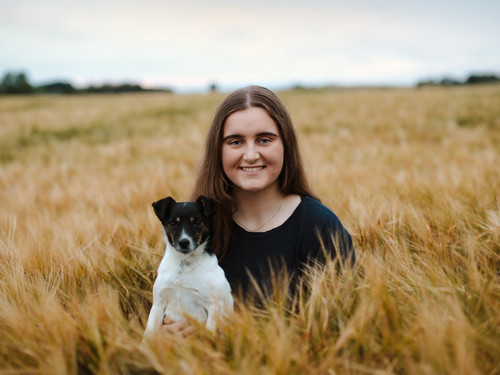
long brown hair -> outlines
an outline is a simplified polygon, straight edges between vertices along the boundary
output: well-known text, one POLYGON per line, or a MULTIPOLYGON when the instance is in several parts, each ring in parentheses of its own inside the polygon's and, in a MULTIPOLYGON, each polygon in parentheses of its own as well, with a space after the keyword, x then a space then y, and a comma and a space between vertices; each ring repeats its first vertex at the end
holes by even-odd
POLYGON ((258 86, 252 86, 235 91, 227 96, 217 109, 214 116, 206 138, 204 153, 193 192, 193 200, 202 194, 215 200, 219 203, 214 220, 214 228, 217 228, 214 234, 213 243, 215 252, 220 260, 224 255, 229 244, 232 222, 232 216, 236 207, 231 192, 231 182, 225 175, 222 165, 222 148, 223 130, 226 119, 235 112, 247 109, 251 107, 259 107, 265 110, 277 125, 284 145, 284 161, 283 168, 278 178, 280 191, 285 195, 296 194, 311 196, 317 199, 310 188, 307 181, 292 120, 285 106, 278 96, 268 89, 258 86))

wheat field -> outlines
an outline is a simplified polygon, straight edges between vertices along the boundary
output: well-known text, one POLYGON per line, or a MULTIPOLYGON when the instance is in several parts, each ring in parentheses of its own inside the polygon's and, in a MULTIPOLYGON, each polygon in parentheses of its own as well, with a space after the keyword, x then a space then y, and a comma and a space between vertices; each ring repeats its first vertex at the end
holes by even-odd
POLYGON ((0 97, 0 374, 284 374, 500 374, 500 85, 443 88, 285 91, 279 93, 292 114, 298 132, 308 175, 315 191, 338 216, 352 235, 358 257, 356 269, 338 273, 333 262, 324 269, 310 269, 292 309, 277 288, 276 296, 258 309, 240 303, 233 319, 214 336, 201 327, 190 337, 159 337, 149 350, 139 348, 151 301, 151 290, 164 245, 160 226, 150 203, 169 194, 180 200, 188 200, 209 122, 224 94, 182 95, 155 93, 91 96, 54 96, 0 97))

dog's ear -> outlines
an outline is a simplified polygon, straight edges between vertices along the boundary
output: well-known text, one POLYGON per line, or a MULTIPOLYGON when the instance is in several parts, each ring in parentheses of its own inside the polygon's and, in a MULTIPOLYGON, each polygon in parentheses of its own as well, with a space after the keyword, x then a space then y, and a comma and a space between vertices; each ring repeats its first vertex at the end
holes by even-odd
POLYGON ((204 196, 200 196, 196 201, 203 209, 204 214, 205 216, 209 216, 213 214, 217 205, 216 201, 210 198, 204 196))
POLYGON ((167 197, 153 203, 152 205, 157 216, 160 220, 161 222, 167 215, 171 207, 175 202, 175 200, 171 197, 167 197))

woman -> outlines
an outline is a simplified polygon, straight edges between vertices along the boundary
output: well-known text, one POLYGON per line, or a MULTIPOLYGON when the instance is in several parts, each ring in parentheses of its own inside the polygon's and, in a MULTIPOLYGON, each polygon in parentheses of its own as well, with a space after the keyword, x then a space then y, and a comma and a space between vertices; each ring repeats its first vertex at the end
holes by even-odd
MULTIPOLYGON (((247 298, 258 290, 266 294, 269 290, 272 271, 285 269, 294 278, 299 277, 304 266, 312 261, 324 262, 324 255, 340 257, 343 263, 353 264, 356 259, 350 236, 334 213, 320 203, 312 192, 307 182, 292 121, 283 103, 272 91, 256 85, 233 92, 217 108, 206 139, 205 150, 199 174, 195 184, 193 196, 205 195, 220 202, 215 216, 213 246, 234 293, 247 298)), ((165 328, 171 332, 183 331, 186 324, 166 322, 165 328)))

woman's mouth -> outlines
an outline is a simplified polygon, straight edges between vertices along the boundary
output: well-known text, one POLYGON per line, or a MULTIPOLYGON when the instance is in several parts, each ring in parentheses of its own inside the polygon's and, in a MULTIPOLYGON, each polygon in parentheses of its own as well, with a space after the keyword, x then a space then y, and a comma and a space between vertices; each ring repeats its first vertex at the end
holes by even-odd
POLYGON ((259 167, 241 167, 239 168, 245 172, 257 172, 262 170, 266 167, 262 166, 257 166, 259 167))

